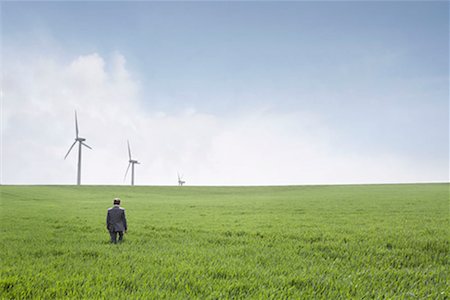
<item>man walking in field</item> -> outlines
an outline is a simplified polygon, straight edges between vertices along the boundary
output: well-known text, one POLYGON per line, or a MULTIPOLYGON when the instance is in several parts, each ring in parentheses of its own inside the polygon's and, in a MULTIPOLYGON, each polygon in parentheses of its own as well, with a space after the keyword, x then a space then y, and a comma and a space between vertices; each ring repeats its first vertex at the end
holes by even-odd
POLYGON ((106 222, 107 230, 109 231, 111 239, 111 243, 117 243, 117 234, 119 237, 118 241, 121 242, 123 239, 123 233, 127 231, 127 224, 125 214, 125 209, 120 206, 120 199, 116 197, 113 201, 114 206, 108 209, 106 222))

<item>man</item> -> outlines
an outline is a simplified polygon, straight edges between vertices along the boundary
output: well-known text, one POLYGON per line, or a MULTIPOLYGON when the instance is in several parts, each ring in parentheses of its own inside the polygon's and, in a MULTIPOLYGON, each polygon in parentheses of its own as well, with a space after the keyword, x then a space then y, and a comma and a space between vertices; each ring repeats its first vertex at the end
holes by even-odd
POLYGON ((119 242, 123 241, 123 233, 127 231, 127 224, 125 214, 125 209, 120 206, 120 199, 116 197, 113 201, 114 206, 108 209, 107 217, 106 222, 107 230, 109 231, 111 239, 111 243, 117 243, 117 235, 119 235, 119 242))

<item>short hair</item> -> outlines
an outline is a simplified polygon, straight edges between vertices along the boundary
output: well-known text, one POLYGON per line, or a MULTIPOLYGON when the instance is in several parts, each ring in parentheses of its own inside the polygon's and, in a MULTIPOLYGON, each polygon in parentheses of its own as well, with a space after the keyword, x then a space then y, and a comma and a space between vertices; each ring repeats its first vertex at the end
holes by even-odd
POLYGON ((120 205, 120 201, 122 201, 118 198, 116 198, 113 200, 113 204, 115 205, 117 205, 115 204, 120 205))

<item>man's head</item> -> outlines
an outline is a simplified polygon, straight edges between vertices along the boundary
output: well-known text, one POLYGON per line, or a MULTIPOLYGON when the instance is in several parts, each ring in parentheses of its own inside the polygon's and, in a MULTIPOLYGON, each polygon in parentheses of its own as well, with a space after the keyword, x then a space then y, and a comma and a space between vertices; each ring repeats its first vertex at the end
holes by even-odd
POLYGON ((122 201, 118 198, 116 198, 113 200, 113 204, 116 205, 120 205, 120 201, 122 201))

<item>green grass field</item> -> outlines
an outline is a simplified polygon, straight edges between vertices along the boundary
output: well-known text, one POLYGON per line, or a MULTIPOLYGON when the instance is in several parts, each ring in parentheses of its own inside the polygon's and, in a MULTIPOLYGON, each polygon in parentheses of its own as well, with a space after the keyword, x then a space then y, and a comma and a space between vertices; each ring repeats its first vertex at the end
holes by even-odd
POLYGON ((343 299, 352 298, 448 299, 449 257, 449 184, 405 185, 301 186, 283 187, 180 187, 38 186, 1 186, 1 255, 0 294, 2 299, 54 298, 187 299, 248 299, 290 299, 303 298, 343 299), (122 244, 112 245, 105 227, 106 212, 115 196, 122 198, 122 206, 126 208, 129 230, 122 244))

